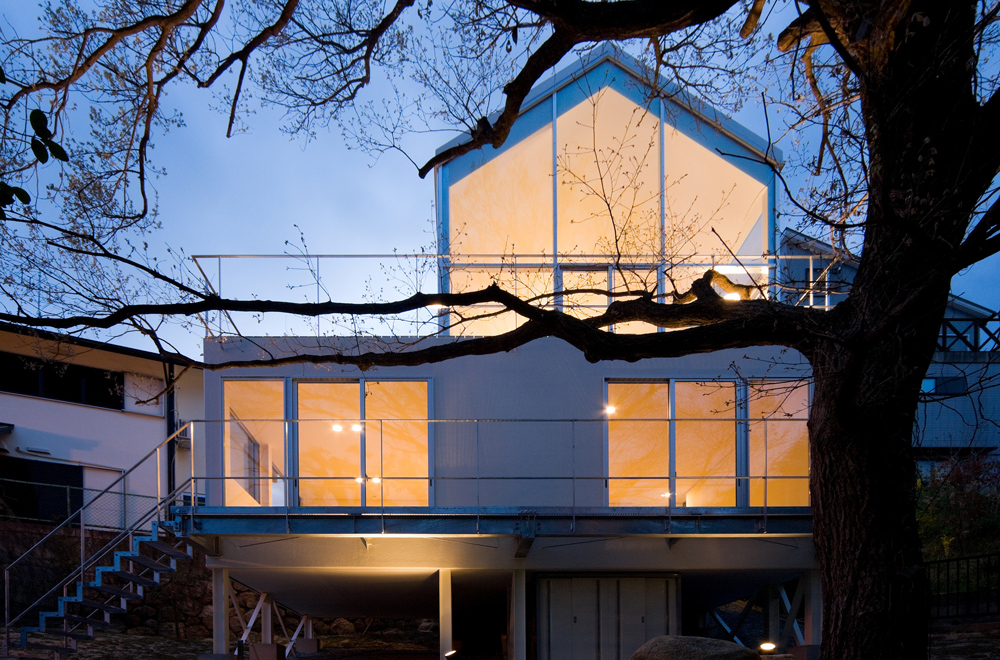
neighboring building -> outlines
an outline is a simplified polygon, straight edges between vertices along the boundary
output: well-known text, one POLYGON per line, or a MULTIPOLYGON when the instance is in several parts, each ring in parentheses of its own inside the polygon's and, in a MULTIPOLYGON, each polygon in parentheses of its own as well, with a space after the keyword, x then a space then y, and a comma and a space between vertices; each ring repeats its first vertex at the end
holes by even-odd
MULTIPOLYGON (((200 369, 184 370, 167 359, 148 352, 0 323, 0 503, 3 517, 40 522, 63 521, 98 493, 116 482, 117 504, 89 511, 87 525, 109 529, 125 529, 133 516, 157 503, 157 475, 154 463, 118 482, 121 476, 182 426, 181 420, 200 418, 203 413, 203 377, 200 369), (176 386, 168 391, 165 387, 167 377, 180 376, 176 386)), ((190 473, 190 438, 185 437, 164 447, 161 459, 161 490, 180 475, 183 481, 190 473)))
MULTIPOLYGON (((575 348, 546 338, 511 351, 419 366, 369 369, 307 364, 229 368, 204 374, 204 418, 195 427, 206 461, 172 511, 177 530, 210 549, 214 578, 215 652, 229 653, 227 582, 233 578, 263 593, 264 641, 270 641, 270 598, 308 616, 439 618, 442 651, 544 660, 628 658, 641 643, 659 634, 703 634, 727 621, 715 608, 750 596, 767 611, 765 636, 805 654, 819 644, 821 598, 812 543, 806 422, 810 396, 808 364, 794 351, 763 347, 676 358, 590 364, 575 348)), ((772 296, 802 304, 833 306, 842 297, 854 263, 814 240, 777 229, 775 174, 781 154, 741 126, 675 92, 671 99, 650 102, 632 61, 605 51, 559 74, 532 94, 505 147, 470 153, 436 170, 438 229, 437 283, 440 291, 472 290, 495 281, 523 297, 573 289, 646 291, 666 298, 712 267, 747 287, 742 296, 772 296)), ((942 352, 929 375, 921 445, 940 454, 953 448, 998 446, 996 434, 971 436, 936 398, 966 388, 984 372, 997 374, 996 316, 955 299, 942 352), (977 329, 992 330, 993 341, 976 336, 977 329)), ((277 358, 297 353, 441 345, 460 335, 490 335, 516 327, 516 316, 487 308, 433 310, 434 336, 382 341, 366 337, 208 338, 205 362, 277 358)), ((585 292, 550 297, 550 305, 588 316, 606 307, 609 297, 585 292)), ((985 391, 975 406, 996 418, 997 396, 985 391)), ((615 332, 655 332, 655 328, 629 323, 615 332)))

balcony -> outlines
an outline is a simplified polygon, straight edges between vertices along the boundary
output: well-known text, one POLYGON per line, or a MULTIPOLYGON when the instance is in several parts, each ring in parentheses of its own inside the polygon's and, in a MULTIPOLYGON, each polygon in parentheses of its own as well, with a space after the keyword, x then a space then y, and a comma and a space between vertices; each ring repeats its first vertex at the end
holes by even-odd
POLYGON ((174 511, 197 526, 193 534, 280 533, 518 534, 528 524, 538 534, 704 534, 809 533, 808 472, 803 419, 730 419, 501 420, 343 420, 227 420, 192 422, 193 453, 222 443, 223 465, 190 479, 174 497, 174 511), (705 433, 717 434, 716 448, 692 449, 705 433), (659 460, 649 461, 650 452, 657 452, 659 460))

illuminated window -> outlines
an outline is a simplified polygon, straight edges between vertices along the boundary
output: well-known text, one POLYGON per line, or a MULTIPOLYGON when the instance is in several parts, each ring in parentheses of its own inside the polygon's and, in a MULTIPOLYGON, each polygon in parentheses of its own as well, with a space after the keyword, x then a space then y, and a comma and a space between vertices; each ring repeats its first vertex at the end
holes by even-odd
POLYGON ((427 383, 422 381, 348 381, 344 382, 300 382, 297 387, 299 427, 299 504, 304 506, 428 506, 428 408, 427 383))
POLYGON ((806 420, 808 409, 808 385, 800 381, 754 380, 738 383, 734 381, 647 381, 607 383, 608 497, 609 506, 733 507, 738 506, 809 506, 809 465, 806 420))
POLYGON ((274 474, 285 465, 284 453, 285 439, 283 417, 283 380, 225 380, 223 387, 225 414, 224 441, 225 506, 281 506, 284 502, 284 480, 274 474), (281 483, 270 483, 277 478, 281 483))
POLYGON ((783 381, 762 380, 749 382, 749 444, 750 506, 757 506, 805 506, 809 506, 809 468, 808 435, 806 420, 808 412, 808 385, 799 381, 783 381))

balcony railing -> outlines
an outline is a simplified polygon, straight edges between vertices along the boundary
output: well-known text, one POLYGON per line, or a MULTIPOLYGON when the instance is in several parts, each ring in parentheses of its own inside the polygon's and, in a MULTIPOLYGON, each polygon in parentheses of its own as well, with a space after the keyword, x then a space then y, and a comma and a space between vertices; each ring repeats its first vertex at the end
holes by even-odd
MULTIPOLYGON (((739 284, 752 287, 751 298, 779 299, 795 305, 830 308, 842 301, 849 285, 833 276, 830 258, 809 255, 765 256, 691 255, 676 263, 656 255, 630 255, 622 260, 611 254, 388 254, 354 255, 198 255, 191 257, 207 291, 226 297, 298 300, 305 302, 377 302, 404 298, 418 292, 429 293, 472 291, 494 282, 522 297, 542 296, 538 304, 588 315, 601 312, 613 297, 641 290, 662 296, 675 289, 683 291, 707 270, 713 268, 739 284), (581 289, 608 291, 609 295, 560 293, 581 289)), ((427 309, 376 322, 375 333, 415 336, 439 333, 447 315, 427 309)), ((264 328, 263 334, 289 335, 356 334, 360 327, 353 321, 324 317, 293 328, 282 322, 280 329, 264 328)), ((240 320, 239 314, 226 314, 203 319, 210 330, 231 331, 240 320)), ((487 314, 497 310, 485 305, 479 311, 487 314)))
POLYGON ((520 420, 318 420, 245 419, 198 422, 207 426, 199 436, 222 444, 222 474, 197 476, 191 481, 195 492, 208 492, 208 507, 260 507, 342 509, 380 511, 389 508, 469 509, 544 508, 607 510, 644 507, 681 513, 713 509, 752 509, 808 507, 808 454, 804 418, 742 419, 721 417, 708 419, 520 420))
POLYGON ((937 347, 939 351, 981 352, 1000 351, 1000 313, 984 318, 946 318, 942 325, 937 347))

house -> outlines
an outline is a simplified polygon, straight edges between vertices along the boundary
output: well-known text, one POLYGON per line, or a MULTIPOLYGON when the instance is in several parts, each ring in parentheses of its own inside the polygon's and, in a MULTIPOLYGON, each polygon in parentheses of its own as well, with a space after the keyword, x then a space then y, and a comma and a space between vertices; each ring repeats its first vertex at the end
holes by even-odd
MULTIPOLYGON (((231 578, 263 594, 253 616, 263 627, 257 657, 276 657, 270 603, 277 601, 306 616, 292 636, 301 649, 311 649, 308 617, 357 616, 439 619, 441 656, 486 655, 542 660, 627 658, 643 641, 661 634, 695 634, 730 624, 715 608, 742 599, 764 606, 765 637, 807 658, 821 642, 821 597, 811 532, 806 421, 810 394, 808 365, 797 352, 765 347, 634 363, 589 363, 574 349, 554 339, 542 339, 508 352, 407 367, 355 368, 324 364, 282 364, 207 370, 204 375, 204 420, 192 423, 206 458, 171 496, 169 527, 211 550, 215 654, 228 658, 231 578)), ((758 136, 676 90, 651 102, 636 64, 614 51, 602 51, 559 73, 532 93, 505 146, 468 154, 435 170, 439 252, 432 260, 438 291, 471 290, 493 282, 584 317, 602 310, 612 294, 641 290, 666 297, 712 267, 745 287, 736 296, 779 296, 803 304, 833 306, 849 281, 851 262, 809 237, 778 231, 774 169, 782 155, 758 136)), ((928 377, 921 443, 934 454, 972 445, 995 450, 996 436, 971 436, 936 396, 966 388, 980 370, 996 372, 996 316, 956 299, 941 339, 945 348, 928 377)), ((313 352, 443 345, 462 335, 490 335, 516 327, 516 316, 486 307, 431 310, 415 322, 434 331, 422 337, 323 336, 207 338, 204 359, 211 364, 313 352)), ((975 405, 997 412, 997 396, 986 391, 975 405)), ((639 324, 622 324, 616 333, 657 331, 639 324)))
MULTIPOLYGON (((206 373, 206 418, 211 419, 208 506, 181 513, 191 531, 219 544, 209 566, 307 614, 440 618, 442 653, 501 653, 510 658, 626 658, 649 637, 727 625, 713 608, 756 593, 768 606, 768 637, 805 655, 820 643, 820 597, 811 533, 805 420, 809 404, 808 367, 796 352, 762 348, 638 362, 589 364, 576 350, 548 338, 500 355, 473 356, 423 366, 373 369, 304 365, 238 368, 206 373)), ((593 290, 681 292, 710 266, 751 289, 744 296, 804 296, 800 304, 833 306, 844 292, 830 284, 833 267, 846 277, 852 264, 818 243, 792 245, 775 222, 777 150, 742 127, 680 94, 651 102, 634 65, 621 55, 603 52, 556 75, 530 97, 505 146, 471 153, 436 169, 439 291, 473 290, 494 281, 523 297, 548 296, 548 304, 584 316, 603 310, 610 298, 593 290), (783 286, 799 278, 800 292, 783 286)), ((421 338, 291 337, 207 340, 205 360, 215 363, 338 349, 425 346, 513 329, 517 316, 481 307, 432 311, 433 335, 421 338)), ((955 316, 995 317, 955 301, 955 316)), ((655 329, 627 323, 615 332, 647 332, 655 329)), ((225 637, 216 639, 218 653, 228 649, 225 637)))
POLYGON ((37 522, 64 521, 92 497, 114 483, 119 502, 91 512, 87 524, 106 529, 125 529, 133 513, 157 504, 157 477, 165 488, 191 473, 190 437, 186 436, 167 442, 183 424, 182 420, 200 418, 203 410, 202 375, 200 369, 186 370, 169 359, 146 351, 0 323, 0 481, 4 517, 37 522), (124 473, 162 444, 160 475, 154 467, 121 478, 124 473), (176 387, 168 390, 164 383, 176 378, 176 387))

